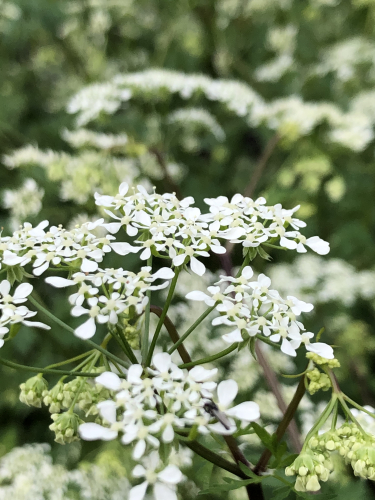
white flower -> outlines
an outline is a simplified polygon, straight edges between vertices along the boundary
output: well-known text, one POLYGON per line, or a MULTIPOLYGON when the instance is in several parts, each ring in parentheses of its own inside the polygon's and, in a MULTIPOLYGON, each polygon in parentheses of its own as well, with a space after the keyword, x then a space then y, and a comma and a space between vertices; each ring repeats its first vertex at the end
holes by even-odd
MULTIPOLYGON (((230 379, 220 382, 217 388, 218 404, 217 403, 218 410, 224 413, 229 417, 234 417, 241 421, 242 424, 247 424, 260 418, 260 413, 258 403, 247 401, 233 407, 231 406, 238 393, 238 384, 233 380, 230 379)), ((219 433, 233 432, 233 423, 229 420, 231 427, 229 430, 225 428, 221 422, 209 425, 210 430, 219 433)))
POLYGON ((169 465, 164 468, 162 466, 158 452, 152 452, 149 456, 145 458, 142 465, 138 464, 133 470, 133 476, 137 478, 145 478, 145 481, 139 485, 132 488, 129 493, 129 500, 143 500, 149 485, 153 485, 153 492, 155 500, 177 500, 177 496, 175 490, 177 484, 181 482, 183 477, 181 471, 174 465, 169 465))

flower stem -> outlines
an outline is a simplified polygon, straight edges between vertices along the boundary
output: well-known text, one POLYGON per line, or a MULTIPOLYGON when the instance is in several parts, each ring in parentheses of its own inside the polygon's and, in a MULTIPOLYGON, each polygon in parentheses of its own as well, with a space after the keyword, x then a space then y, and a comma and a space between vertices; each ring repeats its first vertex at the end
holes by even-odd
POLYGON ((215 308, 217 304, 216 302, 213 306, 208 308, 191 326, 169 350, 168 353, 171 354, 179 347, 182 343, 199 325, 215 308))
POLYGON ((52 369, 42 368, 24 365, 0 358, 0 363, 11 368, 20 370, 33 372, 38 373, 63 375, 67 375, 69 376, 93 378, 98 376, 98 373, 94 373, 74 371, 61 370, 57 369, 52 369))
MULTIPOLYGON (((48 317, 57 324, 63 328, 67 331, 73 334, 75 333, 73 328, 66 324, 41 305, 31 294, 29 297, 30 302, 48 317)), ((102 347, 98 345, 89 339, 79 339, 86 343, 103 354, 107 356, 107 358, 111 359, 126 368, 128 367, 128 364, 123 360, 114 355, 102 347)))
MULTIPOLYGON (((75 394, 72 402, 69 409, 69 413, 73 413, 74 407, 86 381, 82 378, 75 394)), ((92 370, 101 354, 98 352, 94 354, 92 359, 88 366, 88 371, 92 370)))
MULTIPOLYGON (((141 339, 141 346, 142 360, 144 364, 147 359, 148 350, 149 346, 149 335, 150 317, 151 295, 151 291, 149 288, 146 293, 146 295, 148 298, 148 302, 146 306, 145 313, 145 319, 144 330, 143 335, 141 339)), ((147 266, 152 267, 152 262, 153 256, 151 255, 147 262, 147 266)), ((152 273, 152 268, 151 271, 152 273)))
POLYGON ((121 341, 122 342, 124 351, 127 356, 133 365, 138 363, 138 361, 134 354, 132 349, 120 327, 116 327, 116 330, 121 341))
POLYGON ((93 353, 93 350, 87 352, 67 360, 52 364, 47 366, 46 369, 53 368, 65 365, 89 356, 89 355, 93 353))
MULTIPOLYGON (((172 341, 176 344, 180 339, 179 335, 175 326, 168 316, 166 314, 164 321, 164 325, 166 328, 172 341)), ((189 363, 192 361, 190 356, 183 344, 178 345, 177 349, 181 358, 185 363, 189 363)), ((150 311, 155 314, 160 318, 162 313, 162 309, 157 306, 151 305, 150 311)))
POLYGON ((186 363, 179 365, 179 368, 191 368, 197 365, 199 365, 213 361, 214 361, 221 358, 234 351, 238 347, 238 343, 235 343, 230 346, 226 349, 215 354, 211 356, 206 357, 199 360, 186 363))
POLYGON ((375 413, 373 413, 367 410, 363 407, 344 394, 343 397, 343 398, 353 406, 359 410, 366 413, 375 419, 375 413))
MULTIPOLYGON (((280 442, 294 415, 298 407, 301 400, 305 393, 305 385, 304 381, 305 377, 304 375, 300 380, 295 393, 276 431, 277 442, 280 442)), ((266 449, 261 456, 254 470, 255 473, 258 474, 265 471, 268 463, 273 453, 270 450, 266 449)))
POLYGON ((163 308, 162 313, 160 317, 153 337, 151 343, 149 351, 146 359, 145 366, 150 366, 153 354, 159 334, 164 323, 165 318, 167 314, 169 307, 173 297, 174 292, 177 282, 179 273, 181 269, 177 268, 175 272, 175 275, 171 283, 166 301, 163 308))

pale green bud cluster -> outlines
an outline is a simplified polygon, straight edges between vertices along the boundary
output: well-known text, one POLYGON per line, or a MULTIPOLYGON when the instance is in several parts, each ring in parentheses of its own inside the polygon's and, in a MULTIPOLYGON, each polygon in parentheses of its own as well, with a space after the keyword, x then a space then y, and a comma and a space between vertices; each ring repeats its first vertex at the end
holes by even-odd
POLYGON ((327 452, 323 453, 318 453, 308 449, 300 454, 296 459, 291 466, 287 467, 285 471, 286 476, 297 476, 295 485, 295 489, 302 492, 311 491, 316 491, 320 490, 320 485, 319 481, 327 482, 329 475, 333 468, 327 452))
POLYGON ((331 359, 327 359, 322 357, 317 354, 312 352, 308 352, 306 355, 307 358, 314 362, 314 364, 319 365, 324 365, 329 368, 334 369, 332 368, 337 368, 341 366, 339 361, 335 358, 331 359))
POLYGON ((129 325, 128 324, 124 330, 124 333, 125 337, 132 349, 134 349, 138 350, 140 347, 140 329, 134 326, 129 325))
POLYGON ((355 475, 361 477, 365 479, 375 480, 375 440, 368 440, 366 443, 359 447, 353 446, 352 449, 351 465, 353 469, 355 475))
POLYGON ((48 384, 46 380, 42 376, 42 374, 38 374, 20 385, 21 392, 19 398, 21 402, 29 406, 34 406, 40 408, 42 405, 43 398, 43 394, 48 388, 48 384))
POLYGON ((322 373, 319 369, 315 368, 307 373, 306 376, 310 381, 308 386, 308 390, 311 395, 315 393, 320 390, 326 391, 330 389, 332 385, 330 380, 327 374, 322 373))
POLYGON ((61 414, 53 414, 51 417, 54 422, 48 427, 55 432, 55 441, 60 444, 70 443, 74 441, 79 440, 78 433, 78 426, 84 422, 80 419, 78 415, 72 412, 68 411, 61 414))
MULTIPOLYGON (((86 416, 99 414, 96 405, 100 402, 110 398, 110 391, 101 385, 96 383, 91 379, 85 379, 83 387, 81 387, 82 378, 78 377, 65 384, 61 380, 50 390, 43 391, 43 403, 48 406, 50 413, 58 413, 62 410, 70 408, 74 401, 78 391, 79 391, 76 402, 79 408, 84 412, 86 416)), ((91 370, 93 373, 97 372, 98 374, 103 371, 103 367, 98 367, 91 370)))
POLYGON ((60 380, 51 390, 47 390, 43 392, 43 403, 47 406, 49 406, 50 413, 59 413, 63 407, 62 400, 63 402, 63 393, 64 383, 60 380))

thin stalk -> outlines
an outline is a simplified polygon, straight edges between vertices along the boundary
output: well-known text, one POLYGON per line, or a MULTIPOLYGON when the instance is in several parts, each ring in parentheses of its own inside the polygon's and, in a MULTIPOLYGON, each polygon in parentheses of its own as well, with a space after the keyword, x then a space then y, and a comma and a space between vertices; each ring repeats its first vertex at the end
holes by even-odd
MULTIPOLYGON (((166 328, 172 341, 176 344, 180 339, 179 335, 175 326, 168 316, 167 314, 164 321, 164 325, 166 328)), ((183 362, 188 363, 192 361, 190 356, 183 344, 182 344, 177 347, 180 356, 183 362)), ((157 306, 151 305, 150 311, 155 314, 160 318, 162 313, 162 309, 157 306)))
MULTIPOLYGON (((70 333, 74 334, 74 329, 68 325, 58 318, 36 301, 31 294, 28 298, 33 305, 34 305, 42 312, 53 321, 60 326, 70 333)), ((123 360, 114 355, 102 347, 98 345, 89 339, 81 339, 80 340, 91 346, 93 348, 99 351, 110 359, 115 361, 126 368, 128 367, 128 364, 123 360)))
POLYGON ((215 354, 211 356, 206 357, 199 360, 186 363, 179 365, 179 368, 189 368, 206 363, 213 361, 214 361, 223 357, 237 349, 239 343, 235 343, 230 346, 226 349, 215 354))
POLYGON ((337 403, 337 399, 338 397, 334 392, 330 401, 320 416, 318 420, 310 430, 307 435, 305 439, 305 441, 303 449, 307 446, 310 439, 324 424, 327 420, 332 412, 332 411, 337 403))
POLYGON ((337 400, 333 410, 331 426, 331 431, 334 431, 336 427, 338 415, 338 402, 337 400))
POLYGON ((172 300, 175 288, 177 283, 178 277, 181 268, 176 268, 175 275, 171 283, 166 301, 164 305, 163 310, 161 315, 153 337, 151 343, 149 351, 147 356, 145 366, 150 366, 153 354, 159 334, 164 323, 165 318, 167 314, 170 304, 172 300))
MULTIPOLYGON (((143 335, 141 339, 141 346, 142 360, 145 364, 147 357, 149 345, 149 334, 150 318, 151 296, 151 290, 147 289, 146 295, 148 298, 148 302, 145 311, 145 319, 144 330, 143 335)), ((147 266, 152 267, 152 261, 153 257, 151 255, 147 262, 147 266)))
POLYGON ((367 410, 363 407, 344 394, 343 397, 344 399, 357 409, 366 413, 375 419, 375 414, 367 410))
POLYGON ((77 377, 78 376, 90 378, 94 378, 98 376, 98 373, 94 373, 74 371, 61 370, 57 369, 52 369, 42 368, 24 365, 0 358, 0 363, 11 368, 26 371, 38 373, 64 375, 73 376, 77 377))
POLYGON ((196 441, 190 441, 186 438, 181 438, 179 435, 179 439, 183 441, 184 445, 188 447, 198 455, 217 466, 243 479, 249 479, 241 470, 237 465, 225 459, 219 455, 213 452, 196 441))
POLYGON ((171 354, 179 347, 182 343, 199 325, 215 308, 217 304, 216 302, 213 306, 208 308, 189 328, 180 338, 169 350, 168 353, 171 354))
POLYGON ((368 438, 368 434, 359 423, 350 410, 346 403, 342 394, 338 396, 338 398, 344 410, 344 411, 347 415, 359 429, 364 436, 368 438))
POLYGON ((266 337, 260 334, 256 334, 256 338, 257 338, 261 341, 273 347, 280 349, 280 344, 274 342, 270 340, 266 337))
POLYGON ((46 369, 53 368, 74 362, 86 357, 93 353, 93 350, 87 352, 67 360, 52 364, 45 367, 46 369))
MULTIPOLYGON (((276 431, 277 442, 280 442, 294 415, 298 407, 301 400, 305 393, 305 386, 304 382, 305 376, 303 376, 300 381, 298 385, 295 393, 292 400, 288 406, 283 418, 280 423, 276 431)), ((261 456, 254 470, 255 473, 258 474, 265 471, 268 463, 273 453, 270 450, 266 449, 261 456)))
POLYGON ((125 349, 126 349, 126 353, 129 359, 133 364, 137 364, 139 362, 138 361, 134 354, 132 349, 125 336, 121 328, 117 327, 116 329, 121 341, 122 341, 123 344, 125 349))
MULTIPOLYGON (((68 411, 69 413, 73 413, 74 407, 86 381, 82 378, 75 394, 72 402, 68 411)), ((88 367, 88 370, 92 370, 92 369, 95 365, 100 355, 100 353, 96 353, 93 357, 93 358, 88 367)))

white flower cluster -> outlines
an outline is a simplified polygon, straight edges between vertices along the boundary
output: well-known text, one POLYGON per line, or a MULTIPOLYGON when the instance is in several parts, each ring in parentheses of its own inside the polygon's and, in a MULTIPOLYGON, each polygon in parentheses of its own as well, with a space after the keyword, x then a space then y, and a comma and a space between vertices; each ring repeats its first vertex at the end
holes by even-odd
MULTIPOLYGON (((80 426, 79 431, 82 438, 88 440, 113 440, 122 432, 121 442, 126 445, 134 444, 133 457, 138 462, 149 449, 157 451, 161 443, 173 443, 176 433, 190 434, 195 428, 198 433, 206 434, 212 432, 222 434, 232 434, 240 426, 245 426, 260 417, 259 408, 256 403, 248 401, 232 407, 232 403, 237 395, 238 387, 234 380, 224 380, 218 385, 211 380, 217 374, 217 369, 207 370, 198 365, 189 371, 178 368, 172 361, 169 353, 159 353, 153 356, 152 367, 148 369, 136 364, 131 366, 127 371, 126 380, 119 378, 114 372, 105 372, 96 378, 96 382, 116 393, 115 398, 97 404, 100 415, 108 426, 103 426, 96 423, 85 423, 80 426), (217 403, 213 401, 213 392, 217 390, 217 403), (218 421, 212 424, 213 419, 218 421)), ((141 483, 144 485, 132 488, 134 499, 143 498, 149 483, 141 483)), ((145 473, 138 464, 132 473, 139 477, 145 473)), ((155 482, 159 476, 153 476, 155 482)), ((172 486, 180 481, 175 480, 172 486)), ((159 458, 157 452, 154 457, 159 458)), ((177 497, 170 495, 171 499, 177 497)))
POLYGON ((3 205, 6 209, 10 210, 12 219, 11 223, 13 227, 16 227, 29 216, 33 216, 39 213, 42 206, 42 201, 44 194, 44 189, 40 188, 34 179, 28 177, 18 189, 10 190, 5 190, 3 193, 3 205))
POLYGON ((73 148, 93 147, 102 150, 107 150, 116 148, 120 148, 128 143, 128 136, 125 134, 107 134, 95 132, 87 129, 83 128, 71 131, 66 129, 63 131, 62 136, 73 148))
POLYGON ((129 482, 126 476, 126 469, 110 454, 105 452, 98 456, 102 460, 100 465, 86 463, 78 469, 68 470, 62 465, 53 464, 50 452, 51 450, 49 444, 34 444, 17 447, 0 459, 0 500, 44 500, 48 499, 59 500, 122 500, 129 490, 129 482))
POLYGON ((171 124, 179 124, 184 126, 192 124, 207 130, 211 132, 214 137, 219 141, 223 141, 225 138, 225 132, 216 119, 213 115, 203 108, 181 108, 169 114, 168 121, 171 124))
POLYGON ((42 323, 28 320, 38 314, 30 310, 23 304, 27 301, 27 298, 31 293, 33 289, 32 285, 25 283, 20 284, 11 295, 11 283, 7 280, 2 280, 0 284, 0 348, 4 343, 3 337, 9 332, 9 326, 23 324, 27 326, 45 329, 50 329, 50 327, 42 323))
POLYGON ((68 231, 61 226, 52 226, 46 231, 49 224, 46 220, 34 227, 27 222, 10 236, 0 236, 0 265, 23 267, 32 262, 34 276, 41 276, 49 267, 63 265, 80 268, 82 272, 95 272, 98 268, 98 263, 102 261, 105 254, 111 251, 111 243, 115 238, 110 235, 101 238, 94 235, 91 231, 103 223, 103 218, 93 223, 86 223, 81 226, 68 231))
POLYGON ((57 288, 63 288, 77 285, 78 290, 69 297, 69 302, 74 306, 71 312, 73 316, 78 317, 84 315, 90 316, 87 320, 75 330, 75 335, 83 339, 91 338, 96 333, 96 323, 116 326, 122 317, 125 321, 131 317, 133 309, 138 316, 143 312, 148 302, 147 291, 165 288, 169 284, 169 280, 173 278, 175 273, 170 268, 161 268, 155 273, 151 274, 151 267, 143 267, 138 274, 121 269, 97 269, 94 273, 82 272, 75 273, 71 279, 59 277, 46 277, 46 282, 57 288), (167 280, 160 285, 151 285, 157 279, 167 280), (100 292, 106 285, 106 296, 100 292), (82 307, 85 301, 87 307, 82 307))
POLYGON ((187 294, 186 299, 203 301, 209 306, 213 306, 221 314, 212 321, 212 325, 225 325, 233 329, 228 333, 223 335, 223 339, 230 344, 243 341, 258 334, 262 334, 274 342, 281 342, 281 351, 291 356, 296 356, 296 350, 301 344, 305 345, 307 350, 318 354, 325 358, 333 359, 333 349, 325 343, 311 343, 310 339, 315 335, 305 331, 304 325, 296 318, 303 312, 308 312, 313 309, 313 305, 297 299, 293 296, 288 296, 286 300, 281 297, 278 291, 270 288, 271 280, 261 273, 255 281, 250 281, 254 273, 249 265, 243 269, 240 277, 236 278, 225 276, 214 286, 208 288, 209 295, 198 291, 193 291, 187 294), (226 282, 230 282, 229 287, 228 285, 222 293, 219 285, 226 282))
MULTIPOLYGON (((293 139, 310 134, 314 128, 324 123, 330 127, 325 139, 355 151, 362 151, 373 139, 374 135, 371 121, 365 114, 343 111, 337 106, 329 102, 306 102, 298 95, 277 99, 268 103, 249 86, 239 81, 214 79, 201 75, 179 73, 175 71, 153 69, 141 72, 118 75, 112 81, 85 87, 73 97, 68 105, 68 112, 77 114, 77 125, 82 126, 97 118, 102 113, 112 114, 119 109, 123 101, 138 97, 163 99, 166 91, 179 95, 185 99, 190 99, 194 94, 202 93, 208 100, 220 102, 238 116, 243 118, 252 127, 263 124, 272 130, 276 130, 283 134, 291 135, 293 139)), ((284 54, 272 62, 270 67, 259 68, 261 79, 277 79, 294 64, 290 54, 284 54)))
POLYGON ((371 270, 359 271, 345 261, 338 259, 330 259, 326 260, 314 255, 303 255, 294 260, 292 264, 281 263, 269 267, 268 272, 273 284, 281 294, 292 293, 309 302, 324 304, 333 301, 340 303, 347 307, 353 305, 357 299, 370 300, 375 297, 375 272, 371 270))
MULTIPOLYGON (((33 146, 27 146, 14 151, 9 155, 3 157, 4 164, 9 168, 25 167, 29 165, 38 165, 45 169, 49 179, 54 182, 61 182, 60 197, 64 200, 72 200, 76 203, 83 204, 87 202, 95 191, 99 189, 103 192, 111 192, 118 186, 119 182, 126 181, 132 184, 142 176, 135 159, 131 158, 118 157, 108 154, 107 148, 126 147, 126 138, 125 134, 114 136, 115 135, 100 134, 83 130, 78 130, 73 132, 65 132, 64 136, 73 147, 82 148, 78 153, 73 155, 63 152, 43 151, 33 146), (90 145, 94 146, 98 151, 92 149, 82 149, 90 145)), ((149 184, 145 178, 139 181, 149 187, 149 184)))
POLYGON ((125 255, 142 251, 140 257, 144 260, 149 259, 154 248, 158 255, 164 255, 172 259, 173 265, 180 266, 189 262, 193 272, 201 276, 205 271, 205 267, 196 257, 209 257, 208 250, 221 255, 226 251, 219 239, 229 240, 234 243, 240 243, 246 248, 255 248, 268 241, 272 243, 279 242, 281 246, 290 249, 295 249, 299 252, 306 252, 305 245, 322 255, 329 253, 329 244, 316 236, 307 239, 297 230, 307 224, 292 216, 299 206, 291 210, 283 209, 281 205, 267 206, 264 197, 254 201, 237 193, 230 201, 224 196, 212 199, 204 199, 210 208, 210 212, 203 215, 198 208, 190 206, 194 203, 194 197, 187 197, 180 201, 172 194, 159 195, 155 193, 150 194, 141 186, 132 194, 128 195, 129 187, 126 183, 121 183, 118 196, 95 195, 97 205, 106 207, 107 214, 117 221, 104 225, 111 234, 117 233, 123 225, 128 235, 134 237, 141 233, 134 245, 115 243, 111 247, 118 253, 125 255), (285 226, 292 225, 292 230, 288 232, 285 226), (107 209, 114 209, 116 213, 107 209))

